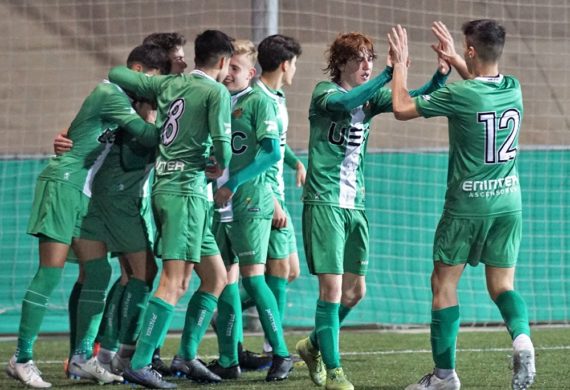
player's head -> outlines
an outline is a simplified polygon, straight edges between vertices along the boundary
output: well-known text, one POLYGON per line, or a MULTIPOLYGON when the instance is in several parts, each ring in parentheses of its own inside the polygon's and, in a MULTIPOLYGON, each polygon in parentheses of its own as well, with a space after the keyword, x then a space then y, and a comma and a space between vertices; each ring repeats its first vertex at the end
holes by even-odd
POLYGON ((127 66, 133 70, 150 74, 169 74, 171 65, 167 52, 162 47, 152 44, 144 44, 136 47, 129 53, 127 60, 127 66))
POLYGON ((296 60, 301 55, 302 51, 300 43, 294 38, 279 34, 275 34, 265 38, 258 44, 258 60, 262 73, 275 71, 280 67, 284 74, 283 81, 285 85, 291 85, 296 69, 296 60))
POLYGON ((227 74, 229 66, 229 60, 233 54, 234 50, 232 45, 233 39, 226 34, 218 30, 206 30, 197 36, 195 40, 195 66, 198 68, 219 69, 217 80, 220 81, 224 80, 227 74))
POLYGON ((175 74, 179 74, 183 72, 187 66, 183 47, 186 43, 186 39, 182 34, 175 32, 171 32, 167 33, 153 33, 144 38, 143 44, 154 44, 160 46, 167 52, 171 62, 171 73, 175 74))
POLYGON ((255 64, 257 60, 258 52, 253 42, 246 40, 236 40, 233 45, 234 47, 234 53, 230 61, 229 71, 224 80, 224 83, 229 90, 233 92, 242 90, 248 87, 256 72, 255 68, 255 64))
POLYGON ((506 35, 504 27, 500 25, 497 21, 488 19, 481 19, 467 22, 463 24, 462 29, 464 36, 464 57, 469 70, 471 71, 474 60, 487 64, 494 64, 498 62, 502 54, 506 35))
POLYGON ((340 33, 327 51, 328 66, 323 70, 328 73, 333 81, 340 84, 346 84, 351 87, 361 85, 369 80, 372 72, 373 62, 376 56, 371 38, 359 32, 340 33))

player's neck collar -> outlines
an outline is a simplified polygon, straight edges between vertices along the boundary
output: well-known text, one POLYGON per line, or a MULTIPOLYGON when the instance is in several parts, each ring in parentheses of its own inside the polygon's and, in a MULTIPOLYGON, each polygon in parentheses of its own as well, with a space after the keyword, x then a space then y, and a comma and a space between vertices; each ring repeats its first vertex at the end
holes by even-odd
POLYGON ((195 69, 191 71, 190 74, 199 75, 199 76, 204 77, 216 82, 216 80, 211 76, 201 70, 197 69, 195 69))
POLYGON ((499 83, 503 80, 504 76, 501 74, 496 75, 498 76, 480 76, 475 78, 475 80, 477 80, 487 82, 499 83))

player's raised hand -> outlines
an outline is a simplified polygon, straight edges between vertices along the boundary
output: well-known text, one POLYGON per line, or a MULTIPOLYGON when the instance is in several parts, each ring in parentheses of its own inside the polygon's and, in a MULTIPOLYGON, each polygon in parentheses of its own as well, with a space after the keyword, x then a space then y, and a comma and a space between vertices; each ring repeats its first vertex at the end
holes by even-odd
POLYGON ((438 40, 440 42, 436 45, 431 45, 432 49, 438 54, 438 56, 448 62, 453 61, 457 56, 455 49, 454 42, 453 38, 449 31, 443 22, 439 21, 434 21, 432 25, 432 31, 438 40))
POLYGON ((53 147, 54 149, 54 153, 59 156, 69 151, 70 151, 73 146, 73 141, 67 137, 67 130, 66 130, 59 133, 58 133, 54 139, 53 147))
POLYGON ((473 77, 468 68, 464 60, 455 50, 453 38, 444 23, 440 21, 434 21, 432 27, 432 31, 438 40, 438 44, 434 45, 431 45, 432 49, 437 53, 439 58, 447 62, 450 66, 454 67, 463 79, 469 79, 473 77))
POLYGON ((392 30, 388 35, 388 40, 390 47, 390 55, 391 61, 394 65, 399 64, 409 65, 409 57, 407 39, 407 34, 406 29, 400 25, 395 26, 392 30))
MULTIPOLYGON (((448 61, 438 54, 437 59, 438 70, 441 74, 446 75, 448 74, 451 68, 451 66, 448 61)), ((440 42, 438 45, 438 49, 442 49, 441 44, 440 42)))

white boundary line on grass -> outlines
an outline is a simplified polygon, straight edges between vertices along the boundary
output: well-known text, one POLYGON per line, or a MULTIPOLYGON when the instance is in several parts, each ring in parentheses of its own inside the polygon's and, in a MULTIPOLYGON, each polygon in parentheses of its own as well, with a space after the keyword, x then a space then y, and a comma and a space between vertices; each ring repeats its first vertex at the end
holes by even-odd
MULTIPOLYGON (((364 352, 341 352, 341 356, 359 356, 382 355, 414 354, 417 353, 430 353, 433 351, 426 349, 409 349, 405 350, 372 351, 364 352)), ((463 348, 461 349, 457 349, 457 352, 463 353, 464 352, 511 352, 513 348, 463 348)), ((536 351, 547 351, 566 350, 570 350, 570 345, 564 345, 560 346, 540 347, 535 348, 536 351)), ((51 364, 63 364, 63 361, 57 360, 40 360, 35 363, 48 365, 51 364)), ((216 358, 218 356, 202 356, 208 360, 216 358)), ((170 360, 172 358, 166 358, 166 360, 170 360)))

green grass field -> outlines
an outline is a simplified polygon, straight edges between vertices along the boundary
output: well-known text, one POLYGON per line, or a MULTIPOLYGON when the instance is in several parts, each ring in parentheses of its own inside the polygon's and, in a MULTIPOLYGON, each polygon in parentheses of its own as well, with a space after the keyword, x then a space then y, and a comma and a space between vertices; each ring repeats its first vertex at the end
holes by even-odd
MULTIPOLYGON (((341 346, 343 366, 357 389, 401 389, 417 380, 432 369, 429 335, 425 332, 415 333, 384 331, 356 331, 349 330, 341 332, 341 346)), ((462 383, 462 389, 509 389, 511 374, 509 367, 510 339, 506 331, 473 331, 468 328, 461 331, 458 341, 457 370, 462 383)), ((536 347, 537 365, 537 378, 533 389, 570 389, 568 375, 570 364, 570 327, 560 328, 542 328, 533 330, 533 339, 536 347)), ((62 362, 67 352, 67 339, 60 337, 42 337, 37 344, 36 360, 46 379, 52 382, 55 388, 74 389, 101 389, 101 387, 87 382, 78 382, 64 379, 62 362)), ((268 384, 264 382, 265 372, 246 372, 238 381, 227 381, 220 385, 212 386, 199 385, 180 379, 175 381, 179 388, 224 389, 265 389, 269 388, 295 390, 315 388, 308 378, 306 366, 297 366, 285 382, 268 384)), ((211 358, 216 354, 216 340, 209 335, 204 341, 200 352, 204 357, 211 358)), ((2 340, 0 344, 0 357, 5 363, 15 348, 15 340, 2 340)), ((178 336, 168 338, 162 355, 170 359, 176 351, 178 336)), ((21 384, 9 378, 5 374, 0 377, 0 389, 11 389, 24 388, 21 384)), ((246 347, 258 351, 261 347, 261 337, 248 336, 245 341, 246 347)), ((287 341, 292 352, 297 340, 303 337, 304 333, 287 333, 287 341)))

